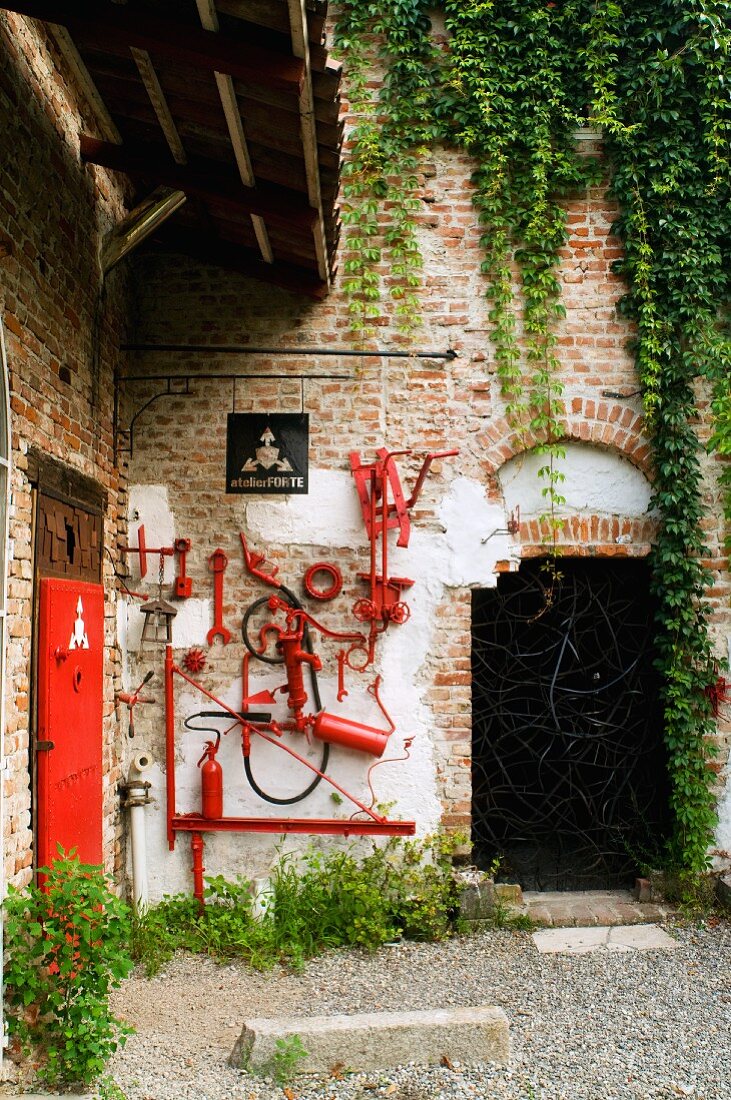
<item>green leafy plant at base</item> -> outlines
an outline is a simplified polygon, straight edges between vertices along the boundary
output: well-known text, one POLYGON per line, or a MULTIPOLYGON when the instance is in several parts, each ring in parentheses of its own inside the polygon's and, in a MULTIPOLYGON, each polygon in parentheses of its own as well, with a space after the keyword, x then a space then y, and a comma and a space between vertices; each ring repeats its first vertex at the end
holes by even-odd
POLYGON ((111 883, 101 868, 80 863, 73 851, 66 855, 59 849, 59 859, 49 868, 42 869, 43 887, 32 885, 20 891, 11 886, 3 906, 5 943, 5 1001, 9 1033, 41 1058, 40 1076, 50 1084, 91 1082, 98 1077, 116 1047, 124 1042, 131 1029, 114 1017, 109 1008, 109 994, 129 974, 132 964, 129 952, 130 919, 128 907, 111 891, 111 883))
POLYGON ((275 1043, 275 1051, 271 1058, 258 1069, 257 1073, 262 1076, 270 1076, 280 1088, 290 1083, 298 1071, 301 1064, 307 1057, 309 1052, 305 1048, 299 1035, 294 1034, 289 1036, 277 1039, 275 1043))
POLYGON ((681 870, 670 870, 651 871, 648 876, 654 890, 671 905, 676 906, 681 917, 695 918, 710 914, 717 906, 717 876, 707 872, 696 872, 681 870))
POLYGON ((94 1100, 128 1100, 127 1096, 124 1091, 109 1075, 104 1075, 95 1083, 94 1096, 94 1100))
POLYGON ((248 882, 227 883, 221 876, 207 880, 206 903, 202 910, 193 897, 169 897, 136 918, 132 935, 133 953, 151 976, 178 948, 219 958, 241 958, 257 968, 266 968, 282 961, 298 968, 310 957, 330 947, 355 946, 371 951, 398 937, 430 941, 444 939, 455 929, 457 889, 452 872, 451 854, 459 839, 440 837, 404 843, 394 839, 361 855, 356 848, 322 851, 310 847, 303 855, 281 857, 271 874, 272 903, 258 920, 252 914, 252 890, 248 882))
POLYGON ((533 931, 536 926, 535 921, 526 913, 517 913, 511 906, 496 898, 489 917, 479 922, 483 927, 493 929, 505 929, 515 931, 533 931))

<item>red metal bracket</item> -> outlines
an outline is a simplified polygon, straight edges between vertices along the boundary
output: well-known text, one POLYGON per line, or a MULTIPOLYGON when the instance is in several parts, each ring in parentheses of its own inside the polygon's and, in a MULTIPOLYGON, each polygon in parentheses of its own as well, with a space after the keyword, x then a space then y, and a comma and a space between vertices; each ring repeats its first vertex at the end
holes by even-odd
POLYGON ((398 547, 408 547, 410 535, 410 519, 408 513, 418 500, 432 464, 437 459, 458 456, 459 449, 428 453, 423 462, 410 497, 405 498, 397 468, 393 460, 398 456, 411 454, 411 450, 388 451, 385 447, 376 451, 377 459, 374 463, 364 465, 357 452, 350 452, 350 463, 358 494, 367 535, 370 540, 385 529, 399 528, 398 547), (383 499, 390 488, 393 503, 384 505, 383 499), (384 510, 387 518, 384 523, 383 514, 384 510), (378 509, 374 509, 374 503, 378 503, 378 509))
MULTIPOLYGON (((178 553, 179 559, 179 574, 175 581, 174 594, 179 598, 186 598, 190 596, 192 591, 192 580, 186 576, 186 556, 190 551, 192 543, 190 539, 181 538, 175 539, 172 546, 153 548, 147 546, 144 524, 140 524, 137 531, 138 546, 121 545, 117 548, 123 554, 139 554, 139 561, 140 577, 144 579, 148 571, 148 556, 161 557, 171 557, 178 553)), ((147 597, 133 592, 129 594, 146 599, 147 597)))
POLYGON ((240 532, 240 538, 247 570, 251 575, 255 576, 266 583, 276 588, 281 588, 281 581, 277 580, 278 567, 267 562, 266 554, 249 550, 244 533, 240 532), (259 566, 266 563, 271 566, 269 571, 261 570, 259 566))
POLYGON ((192 832, 246 832, 279 834, 292 833, 302 834, 354 836, 358 835, 397 836, 413 836, 415 832, 415 821, 373 820, 353 820, 310 818, 292 818, 274 817, 268 818, 228 817, 217 819, 204 818, 199 814, 172 814, 171 821, 173 831, 192 832))
POLYGON ((163 556, 172 556, 175 552, 174 546, 157 548, 151 548, 146 545, 145 526, 141 523, 137 532, 138 546, 119 546, 120 553, 129 554, 139 554, 139 560, 140 575, 143 579, 147 574, 148 565, 147 560, 148 555, 163 556))
POLYGON ((186 574, 186 558, 191 548, 191 539, 177 538, 174 543, 174 549, 179 556, 179 574, 175 581, 174 593, 177 597, 182 599, 190 597, 192 592, 192 581, 186 574))

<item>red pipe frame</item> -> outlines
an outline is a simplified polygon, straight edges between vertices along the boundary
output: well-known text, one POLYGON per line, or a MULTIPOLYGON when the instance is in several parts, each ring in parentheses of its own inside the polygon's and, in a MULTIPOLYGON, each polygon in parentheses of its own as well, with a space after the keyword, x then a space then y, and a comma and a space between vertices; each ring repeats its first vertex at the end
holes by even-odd
POLYGON ((176 813, 174 675, 178 675, 223 709, 239 724, 243 724, 239 714, 186 674, 173 662, 172 646, 167 646, 165 658, 165 698, 167 829, 169 849, 174 850, 177 831, 190 832, 193 859, 194 895, 203 903, 203 832, 249 832, 256 833, 330 835, 391 835, 410 836, 415 834, 415 823, 411 821, 392 821, 377 815, 328 776, 322 773, 299 754, 253 726, 256 733, 265 740, 276 745, 310 769, 319 774, 336 789, 370 817, 370 821, 332 819, 223 817, 219 819, 207 819, 196 813, 182 815, 176 813))

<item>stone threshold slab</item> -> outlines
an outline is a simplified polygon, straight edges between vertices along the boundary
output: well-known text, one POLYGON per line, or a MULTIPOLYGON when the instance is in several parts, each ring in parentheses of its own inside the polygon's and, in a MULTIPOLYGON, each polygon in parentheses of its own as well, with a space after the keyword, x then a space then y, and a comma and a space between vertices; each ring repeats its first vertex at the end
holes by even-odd
POLYGON ((539 952, 548 953, 584 954, 595 951, 614 952, 629 952, 635 950, 673 950, 677 942, 656 924, 641 925, 601 927, 577 927, 544 929, 534 932, 532 938, 539 952))
POLYGON ((437 1064, 444 1058, 465 1063, 489 1061, 505 1066, 509 1059, 509 1025, 505 1013, 494 1005, 405 1012, 384 1012, 314 1017, 259 1018, 245 1021, 242 1032, 233 1049, 229 1062, 236 1067, 245 1067, 254 1072, 265 1072, 276 1057, 278 1041, 297 1036, 308 1054, 296 1067, 299 1073, 328 1074, 336 1064, 354 1072, 389 1069, 406 1063, 437 1064))

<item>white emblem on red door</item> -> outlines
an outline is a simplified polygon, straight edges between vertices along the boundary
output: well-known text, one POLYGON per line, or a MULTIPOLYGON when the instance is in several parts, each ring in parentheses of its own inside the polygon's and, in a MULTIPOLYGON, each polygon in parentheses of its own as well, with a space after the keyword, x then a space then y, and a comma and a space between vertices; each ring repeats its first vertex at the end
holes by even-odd
POLYGON ((79 596, 77 604, 77 617, 75 621, 74 626, 69 645, 69 650, 80 649, 90 649, 83 616, 83 606, 81 597, 79 596))

